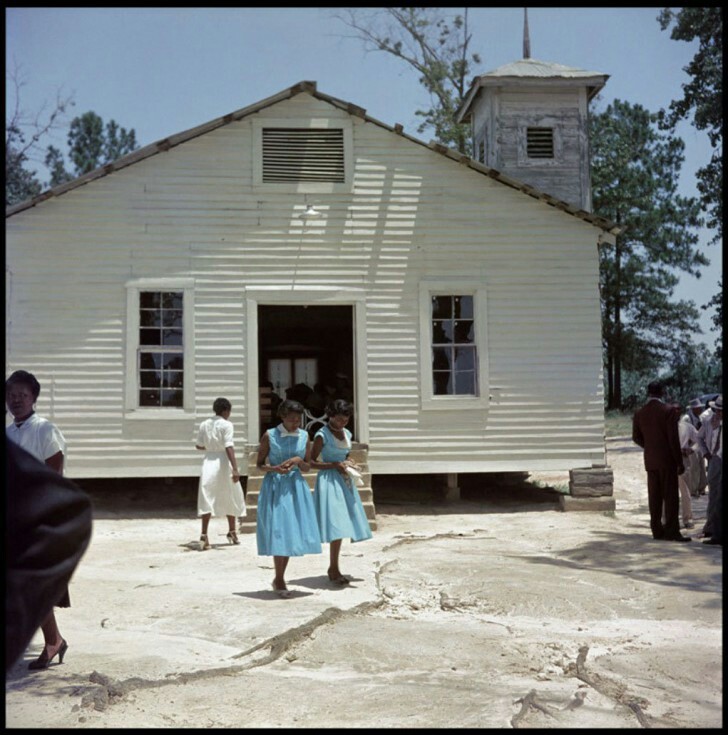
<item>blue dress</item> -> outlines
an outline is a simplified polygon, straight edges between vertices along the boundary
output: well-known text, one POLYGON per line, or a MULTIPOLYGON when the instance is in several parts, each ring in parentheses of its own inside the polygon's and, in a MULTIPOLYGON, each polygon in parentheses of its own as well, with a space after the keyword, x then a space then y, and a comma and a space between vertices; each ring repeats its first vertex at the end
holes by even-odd
MULTIPOLYGON (((258 554, 268 556, 301 556, 306 554, 321 553, 322 549, 311 491, 298 466, 285 475, 269 471, 263 480, 257 506, 257 519, 256 530, 258 554)), ((307 432, 299 429, 296 435, 283 436, 277 427, 267 430, 270 445, 269 460, 270 465, 277 465, 294 456, 305 458, 308 436, 307 432)))
MULTIPOLYGON (((344 477, 335 469, 325 469, 318 472, 314 493, 314 501, 321 540, 327 542, 348 537, 353 542, 360 541, 372 538, 372 533, 357 489, 352 480, 344 477)), ((316 433, 314 439, 320 436, 323 440, 323 447, 318 460, 324 462, 342 462, 351 450, 351 431, 344 429, 346 442, 337 441, 327 425, 316 433)))

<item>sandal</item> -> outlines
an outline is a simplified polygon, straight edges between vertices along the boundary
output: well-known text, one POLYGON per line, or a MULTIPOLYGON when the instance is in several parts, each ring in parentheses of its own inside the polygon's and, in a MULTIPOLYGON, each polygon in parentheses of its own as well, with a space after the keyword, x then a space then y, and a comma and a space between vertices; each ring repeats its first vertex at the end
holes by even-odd
POLYGON ((337 575, 332 575, 331 570, 327 570, 329 580, 335 583, 343 586, 350 584, 350 580, 340 573, 336 576, 337 575))
POLYGON ((292 595, 292 593, 288 588, 278 589, 275 584, 275 580, 271 584, 273 591, 275 591, 280 598, 289 599, 292 595))

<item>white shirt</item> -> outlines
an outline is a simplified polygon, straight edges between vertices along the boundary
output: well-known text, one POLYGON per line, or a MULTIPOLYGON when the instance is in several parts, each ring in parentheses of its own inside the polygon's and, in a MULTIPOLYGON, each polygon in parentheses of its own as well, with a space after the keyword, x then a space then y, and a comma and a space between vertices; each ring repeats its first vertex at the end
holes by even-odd
POLYGON ((722 460, 722 417, 715 427, 713 425, 713 418, 717 415, 711 410, 709 415, 701 414, 702 426, 698 433, 700 450, 704 457, 709 453, 712 455, 717 456, 722 460))
POLYGON ((225 452, 226 447, 234 447, 233 438, 234 429, 232 423, 221 416, 217 415, 202 422, 198 432, 197 446, 205 447, 208 452, 225 452))
POLYGON ((19 426, 15 422, 6 427, 6 438, 18 445, 42 462, 60 452, 64 454, 64 465, 66 453, 66 441, 60 430, 51 422, 34 413, 19 426))
POLYGON ((691 422, 689 417, 685 414, 678 423, 678 427, 680 443, 681 448, 684 449, 690 448, 692 444, 696 444, 698 441, 698 431, 691 422))

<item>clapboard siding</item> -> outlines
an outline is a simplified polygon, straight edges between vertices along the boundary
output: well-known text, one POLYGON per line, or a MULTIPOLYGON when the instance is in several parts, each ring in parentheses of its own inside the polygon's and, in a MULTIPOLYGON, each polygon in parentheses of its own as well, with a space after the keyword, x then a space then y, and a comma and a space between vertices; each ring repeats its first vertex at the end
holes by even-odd
POLYGON ((359 365, 368 389, 369 466, 372 472, 440 472, 569 468, 603 461, 603 415, 597 245, 599 229, 414 142, 306 94, 300 94, 18 213, 7 219, 9 304, 7 337, 8 368, 33 370, 43 386, 38 411, 59 423, 69 442, 67 471, 72 477, 196 475, 199 463, 193 444, 197 428, 219 394, 231 399, 240 467, 246 467, 245 448, 259 440, 247 435, 248 407, 248 290, 263 289, 363 292, 367 365, 359 365), (194 382, 194 411, 177 419, 137 420, 125 413, 126 283, 137 278, 192 278, 194 286, 194 382), (487 360, 490 402, 482 411, 421 409, 419 282, 434 278, 479 280, 487 293, 487 360), (309 195, 326 218, 306 225, 298 218, 304 204, 301 193, 268 191, 253 182, 253 120, 309 117, 352 121, 354 165, 352 191, 309 195))

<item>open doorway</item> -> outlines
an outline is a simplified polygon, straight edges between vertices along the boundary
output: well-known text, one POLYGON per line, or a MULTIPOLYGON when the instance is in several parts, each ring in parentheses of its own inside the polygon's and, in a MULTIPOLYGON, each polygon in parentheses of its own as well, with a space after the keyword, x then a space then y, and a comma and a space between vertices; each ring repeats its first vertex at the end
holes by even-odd
MULTIPOLYGON (((353 307, 349 305, 266 305, 258 304, 258 346, 259 384, 261 391, 260 433, 278 424, 276 409, 280 401, 289 398, 301 402, 311 415, 317 417, 323 415, 327 402, 333 398, 344 398, 354 402, 354 348, 353 307)), ((348 427, 356 439, 356 417, 354 416, 348 427)), ((311 428, 311 433, 320 428, 319 424, 311 428)))

